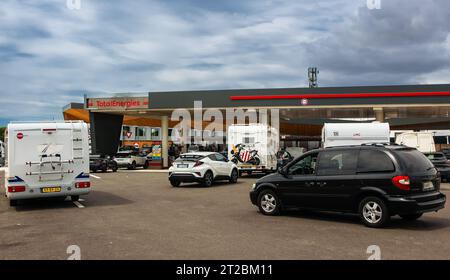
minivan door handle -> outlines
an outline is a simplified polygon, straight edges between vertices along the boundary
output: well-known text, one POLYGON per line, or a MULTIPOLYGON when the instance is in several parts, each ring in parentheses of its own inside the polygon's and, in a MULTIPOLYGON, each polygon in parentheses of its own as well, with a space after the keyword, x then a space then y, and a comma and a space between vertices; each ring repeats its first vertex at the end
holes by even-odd
POLYGON ((318 182, 318 184, 321 188, 322 187, 326 185, 328 184, 325 182, 318 182))
POLYGON ((305 186, 308 187, 314 186, 315 182, 305 182, 305 186))

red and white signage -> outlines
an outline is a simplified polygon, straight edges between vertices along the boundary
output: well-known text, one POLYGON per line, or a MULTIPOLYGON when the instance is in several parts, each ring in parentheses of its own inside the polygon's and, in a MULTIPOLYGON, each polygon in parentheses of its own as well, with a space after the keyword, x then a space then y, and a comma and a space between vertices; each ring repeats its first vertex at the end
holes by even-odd
POLYGON ((244 162, 248 162, 246 161, 250 160, 250 158, 251 156, 249 151, 245 150, 243 152, 242 150, 240 156, 242 161, 244 162))

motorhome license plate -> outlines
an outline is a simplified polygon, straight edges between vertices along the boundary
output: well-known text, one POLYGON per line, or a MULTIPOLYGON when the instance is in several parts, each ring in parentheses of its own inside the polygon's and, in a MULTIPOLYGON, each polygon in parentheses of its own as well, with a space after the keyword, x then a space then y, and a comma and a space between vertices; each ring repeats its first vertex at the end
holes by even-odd
POLYGON ((188 168, 188 164, 178 164, 177 167, 180 168, 188 168))
POLYGON ((46 187, 41 189, 42 193, 50 193, 61 192, 61 187, 46 187))
POLYGON ((424 182, 423 185, 423 191, 429 191, 434 189, 434 186, 432 182, 430 181, 426 182, 424 182))

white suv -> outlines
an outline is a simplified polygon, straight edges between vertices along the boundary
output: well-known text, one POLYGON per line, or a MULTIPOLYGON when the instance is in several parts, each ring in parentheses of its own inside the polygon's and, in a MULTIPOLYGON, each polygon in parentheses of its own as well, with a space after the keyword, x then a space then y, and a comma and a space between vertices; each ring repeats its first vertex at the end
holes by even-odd
POLYGON ((117 154, 114 158, 114 160, 117 164, 119 168, 124 167, 125 167, 132 170, 136 169, 136 167, 140 166, 146 169, 149 167, 149 163, 146 157, 143 156, 129 151, 122 151, 117 153, 117 154))
POLYGON ((239 175, 237 166, 232 162, 227 160, 222 154, 213 152, 193 152, 180 155, 180 157, 174 161, 172 165, 169 169, 169 180, 172 186, 177 187, 184 182, 200 182, 203 186, 208 187, 212 185, 213 181, 220 180, 229 180, 230 183, 236 183, 239 175))

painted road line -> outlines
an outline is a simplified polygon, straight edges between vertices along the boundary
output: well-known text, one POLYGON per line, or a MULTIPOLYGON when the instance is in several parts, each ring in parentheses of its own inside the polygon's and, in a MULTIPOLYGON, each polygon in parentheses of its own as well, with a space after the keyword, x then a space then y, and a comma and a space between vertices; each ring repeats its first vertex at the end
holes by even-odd
POLYGON ((79 208, 85 208, 85 206, 80 203, 81 202, 76 201, 72 202, 79 208))
POLYGON ((90 175, 90 176, 97 179, 101 179, 101 177, 91 174, 90 175))

